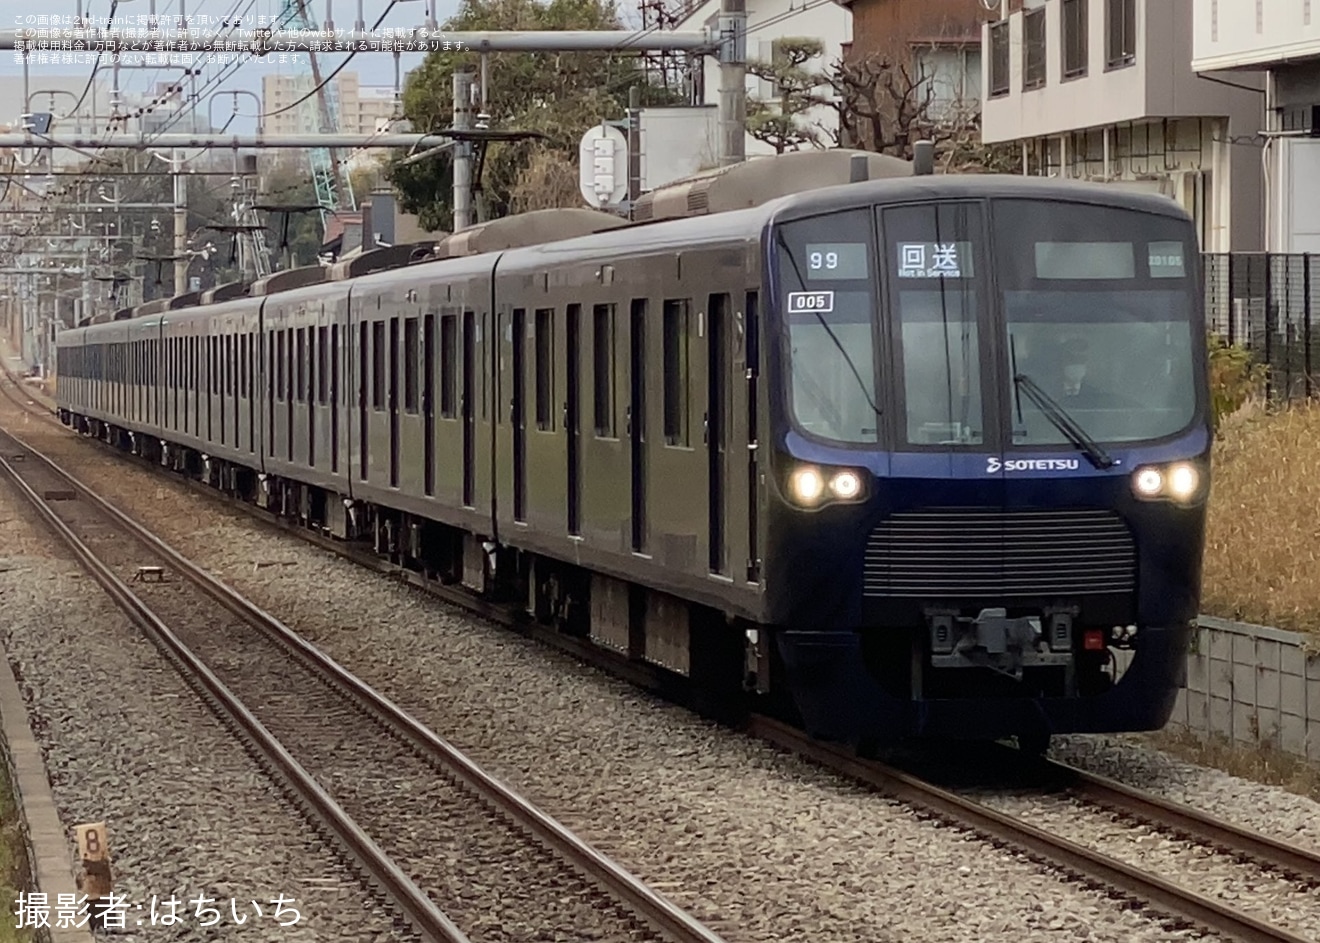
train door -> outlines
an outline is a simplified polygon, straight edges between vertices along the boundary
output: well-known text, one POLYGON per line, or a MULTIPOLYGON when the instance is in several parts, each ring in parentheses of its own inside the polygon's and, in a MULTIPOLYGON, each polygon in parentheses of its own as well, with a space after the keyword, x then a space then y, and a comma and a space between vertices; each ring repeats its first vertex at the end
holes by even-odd
POLYGON ((358 442, 360 461, 359 475, 362 482, 367 480, 369 471, 368 408, 369 325, 365 319, 359 319, 358 324, 358 376, 357 380, 359 437, 358 442))
POLYGON ((758 467, 759 323, 758 292, 752 291, 746 293, 744 323, 744 347, 746 370, 747 501, 747 548, 748 554, 746 580, 750 583, 759 583, 760 577, 758 499, 759 471, 758 467))
POLYGON ((526 311, 522 308, 515 308, 513 312, 512 339, 513 398, 512 411, 513 445, 514 501, 514 520, 526 521, 526 482, 525 371, 526 311))
POLYGON ((581 359, 579 354, 581 309, 580 304, 569 304, 566 310, 566 385, 565 429, 567 440, 567 524, 568 534, 576 536, 581 533, 581 425, 580 376, 581 359))
POLYGON ((475 417, 475 383, 474 373, 476 365, 475 351, 476 333, 475 312, 466 309, 463 315, 462 340, 462 396, 461 403, 463 438, 463 505, 469 507, 475 507, 475 478, 476 440, 475 417))
POLYGON ((626 422, 630 443, 631 465, 631 512, 632 548, 635 553, 644 553, 646 549, 647 523, 645 430, 646 408, 645 387, 646 368, 645 341, 647 303, 645 299, 633 299, 630 313, 630 371, 630 400, 626 415, 626 422))
POLYGON ((314 468, 316 464, 316 429, 319 419, 317 405, 324 400, 319 399, 319 392, 324 383, 324 327, 320 326, 324 315, 324 307, 322 304, 317 323, 307 329, 306 374, 306 404, 305 417, 307 425, 307 466, 314 468))
POLYGON ((339 325, 333 323, 330 327, 330 355, 326 358, 330 363, 330 388, 328 392, 330 401, 330 473, 339 474, 339 399, 343 395, 339 387, 339 358, 342 354, 339 350, 339 325))
POLYGON ((729 296, 725 294, 710 295, 708 307, 707 366, 707 398, 704 432, 708 469, 708 563, 711 574, 725 574, 727 553, 725 529, 726 511, 726 432, 727 428, 726 413, 729 396, 728 316, 729 296))
POLYGON ((389 440, 390 455, 389 466, 389 485, 395 488, 399 487, 400 414, 399 391, 399 377, 403 368, 399 354, 399 317, 393 317, 389 319, 388 382, 389 440))
POLYGON ((422 403, 424 450, 424 495, 433 496, 435 492, 435 439, 434 390, 436 363, 435 352, 435 314, 426 314, 423 320, 422 355, 422 403))

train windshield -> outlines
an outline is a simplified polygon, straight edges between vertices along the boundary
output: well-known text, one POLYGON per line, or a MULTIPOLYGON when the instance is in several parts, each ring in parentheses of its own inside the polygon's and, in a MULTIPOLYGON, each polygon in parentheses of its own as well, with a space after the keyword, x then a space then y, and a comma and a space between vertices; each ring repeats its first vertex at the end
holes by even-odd
POLYGON ((1187 227, 1176 219, 1105 207, 1055 204, 1007 199, 994 205, 996 279, 1001 293, 1010 366, 1005 382, 1010 388, 1012 441, 1019 446, 1065 444, 1070 438, 1037 397, 1026 395, 1022 384, 1035 385, 1095 441, 1112 443, 1159 439, 1186 429, 1196 414, 1194 310, 1194 242, 1187 227))
POLYGON ((878 443, 879 411, 876 405, 875 329, 876 317, 870 212, 860 210, 794 222, 777 229, 789 352, 791 408, 798 425, 812 435, 841 443, 878 443))

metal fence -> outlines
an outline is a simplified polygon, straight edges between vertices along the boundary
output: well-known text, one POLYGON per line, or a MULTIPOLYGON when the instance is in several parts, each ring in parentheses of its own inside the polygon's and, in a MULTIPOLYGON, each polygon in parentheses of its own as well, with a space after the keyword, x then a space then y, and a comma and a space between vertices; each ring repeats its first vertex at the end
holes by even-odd
POLYGON ((1268 393, 1274 398, 1285 400, 1308 398, 1320 392, 1320 269, 1320 255, 1269 253, 1209 253, 1204 255, 1206 315, 1212 331, 1250 351, 1257 361, 1268 366, 1268 393))

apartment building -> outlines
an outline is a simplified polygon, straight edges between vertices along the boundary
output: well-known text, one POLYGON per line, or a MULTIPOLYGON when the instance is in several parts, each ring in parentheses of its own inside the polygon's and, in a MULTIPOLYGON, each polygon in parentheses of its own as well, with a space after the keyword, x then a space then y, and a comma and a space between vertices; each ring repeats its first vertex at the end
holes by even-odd
MULTIPOLYGON (((1027 173, 1097 181, 1164 194, 1177 201, 1196 219, 1204 251, 1259 250, 1264 245, 1259 148, 1251 145, 1261 126, 1262 81, 1259 76, 1225 73, 1219 68, 1193 71, 1193 0, 1007 0, 998 19, 983 28, 983 139, 987 142, 1021 142, 1027 173)), ((1218 6, 1242 9, 1261 6, 1241 0, 1226 0, 1218 6)))
POLYGON ((1265 172, 1262 202, 1267 250, 1289 253, 1320 252, 1320 3, 1315 10, 1310 0, 1259 0, 1253 4, 1231 0, 1194 0, 1193 67, 1198 73, 1223 72, 1239 82, 1263 81, 1263 128, 1256 141, 1257 163, 1265 172))
MULTIPOLYGON (((410 128, 402 118, 402 103, 396 100, 394 87, 362 85, 357 72, 343 72, 332 80, 334 92, 331 98, 338 133, 368 135, 388 131, 403 132, 410 128)), ((262 76, 264 118, 261 129, 263 134, 314 134, 320 131, 321 123, 318 97, 312 93, 316 86, 310 73, 279 73, 262 76)), ((350 170, 377 160, 386 149, 368 149, 340 152, 350 170)), ((306 160, 305 156, 292 151, 283 151, 274 160, 306 160)))

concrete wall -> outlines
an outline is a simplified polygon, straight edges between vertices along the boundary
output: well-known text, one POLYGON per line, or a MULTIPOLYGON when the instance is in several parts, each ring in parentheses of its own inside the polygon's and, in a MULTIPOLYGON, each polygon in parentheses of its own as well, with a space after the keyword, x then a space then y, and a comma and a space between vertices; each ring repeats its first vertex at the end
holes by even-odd
POLYGON ((1180 693, 1169 725, 1203 735, 1216 734, 1243 745, 1272 744, 1287 753, 1320 763, 1320 655, 1308 655, 1303 647, 1305 637, 1297 633, 1203 616, 1188 664, 1187 684, 1180 693))

